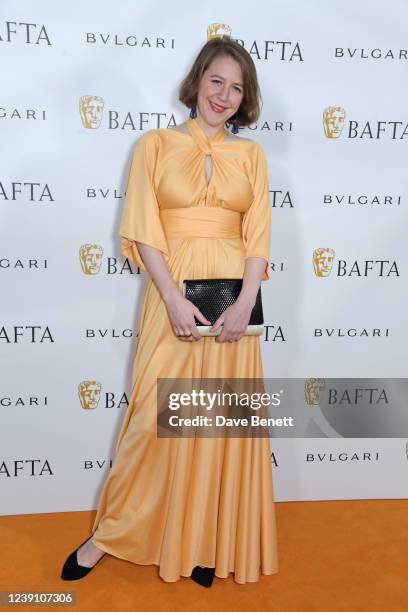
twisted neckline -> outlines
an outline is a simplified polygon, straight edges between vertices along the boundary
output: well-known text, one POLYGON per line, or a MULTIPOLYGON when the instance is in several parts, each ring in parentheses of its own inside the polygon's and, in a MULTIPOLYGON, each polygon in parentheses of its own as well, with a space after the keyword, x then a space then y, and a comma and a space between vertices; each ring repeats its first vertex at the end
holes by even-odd
POLYGON ((187 127, 193 137, 204 143, 211 144, 215 142, 221 142, 225 140, 226 136, 226 131, 223 124, 219 129, 210 139, 207 135, 197 122, 196 120, 189 116, 187 122, 187 127))

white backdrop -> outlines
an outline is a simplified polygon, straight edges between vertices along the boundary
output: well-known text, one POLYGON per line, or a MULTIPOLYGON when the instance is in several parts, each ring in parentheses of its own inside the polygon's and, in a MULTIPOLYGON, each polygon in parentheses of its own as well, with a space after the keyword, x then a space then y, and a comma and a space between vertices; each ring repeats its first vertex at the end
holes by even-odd
MULTIPOLYGON (((265 314, 265 332, 261 340, 265 376, 272 378, 367 378, 406 377, 406 268, 408 93, 406 85, 408 4, 395 0, 391 11, 385 0, 337 3, 263 0, 253 5, 238 0, 206 3, 90 0, 86 3, 3 0, 0 9, 0 51, 2 59, 0 217, 1 321, 0 325, 1 385, 0 514, 13 514, 94 509, 113 454, 114 445, 130 392, 141 297, 147 278, 120 256, 118 229, 130 159, 135 143, 144 131, 183 122, 189 113, 177 100, 177 88, 210 32, 227 32, 251 53, 258 71, 263 101, 261 120, 240 134, 258 140, 269 156, 272 211, 271 280, 262 285, 265 314), (95 243, 101 256, 96 274, 86 274, 80 258, 80 246, 95 243), (81 96, 88 96, 96 109, 95 124, 85 125, 80 112, 81 96), (81 404, 77 389, 84 381, 95 390, 95 403, 81 404), (323 259, 313 263, 313 252, 321 247, 323 259), (332 120, 323 122, 325 109, 332 120)), ((408 497, 406 438, 343 438, 339 427, 336 439, 322 429, 321 437, 272 439, 272 468, 276 501, 408 497)))

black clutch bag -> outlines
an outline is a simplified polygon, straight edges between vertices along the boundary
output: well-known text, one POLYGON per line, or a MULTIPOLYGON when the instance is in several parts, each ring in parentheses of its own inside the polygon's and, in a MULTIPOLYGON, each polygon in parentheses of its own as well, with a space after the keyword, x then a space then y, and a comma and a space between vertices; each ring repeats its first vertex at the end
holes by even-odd
MULTIPOLYGON (((195 321, 199 334, 205 336, 218 336, 222 331, 223 326, 214 332, 210 332, 210 327, 214 324, 220 315, 231 305, 235 302, 241 291, 243 278, 230 278, 228 279, 199 279, 189 280, 187 279, 183 281, 183 295, 197 307, 207 319, 211 321, 211 325, 206 325, 201 322, 195 317, 195 321)), ((255 304, 251 313, 250 319, 244 335, 261 335, 263 332, 263 324, 264 322, 262 304, 261 287, 260 285, 255 304)))

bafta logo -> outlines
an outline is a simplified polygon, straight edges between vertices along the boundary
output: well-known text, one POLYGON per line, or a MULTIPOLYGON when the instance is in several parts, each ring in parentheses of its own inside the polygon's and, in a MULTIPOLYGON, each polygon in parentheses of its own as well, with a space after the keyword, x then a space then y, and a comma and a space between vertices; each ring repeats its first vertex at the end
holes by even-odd
POLYGON ((79 104, 79 109, 82 122, 83 126, 88 129, 98 129, 101 123, 104 105, 104 100, 99 96, 85 95, 80 97, 79 104))
POLYGON ((232 32, 231 27, 226 24, 216 23, 212 23, 207 28, 207 40, 211 40, 210 39, 224 36, 231 37, 232 32))
POLYGON ((331 248, 316 248, 313 253, 313 264, 315 275, 318 277, 326 277, 330 275, 335 254, 334 250, 331 248))
POLYGON ((83 273, 89 275, 94 275, 100 273, 101 264, 103 253, 103 249, 101 246, 94 244, 85 244, 80 247, 79 252, 79 256, 82 269, 83 273))
POLYGON ((78 394, 82 409, 93 409, 97 408, 101 394, 101 384, 96 381, 91 381, 89 380, 80 382, 78 386, 78 394))
POLYGON ((304 385, 305 399, 306 403, 310 406, 319 405, 320 401, 320 395, 323 390, 325 386, 325 381, 321 378, 310 378, 306 380, 304 385))
POLYGON ((335 106, 330 106, 325 108, 323 112, 323 120, 324 132, 326 137, 332 139, 337 138, 341 135, 344 124, 346 113, 344 108, 335 106))

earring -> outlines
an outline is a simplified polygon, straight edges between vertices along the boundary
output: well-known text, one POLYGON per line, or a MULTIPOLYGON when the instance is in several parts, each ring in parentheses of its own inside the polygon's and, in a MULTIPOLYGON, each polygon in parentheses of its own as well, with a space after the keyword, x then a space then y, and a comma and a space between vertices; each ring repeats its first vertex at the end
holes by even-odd
POLYGON ((236 118, 236 114, 234 114, 234 116, 230 118, 226 124, 228 129, 231 127, 231 131, 233 134, 237 134, 239 132, 239 128, 238 125, 232 120, 236 118))
POLYGON ((196 106, 193 106, 190 111, 190 117, 192 118, 196 118, 197 114, 196 110, 196 106))

